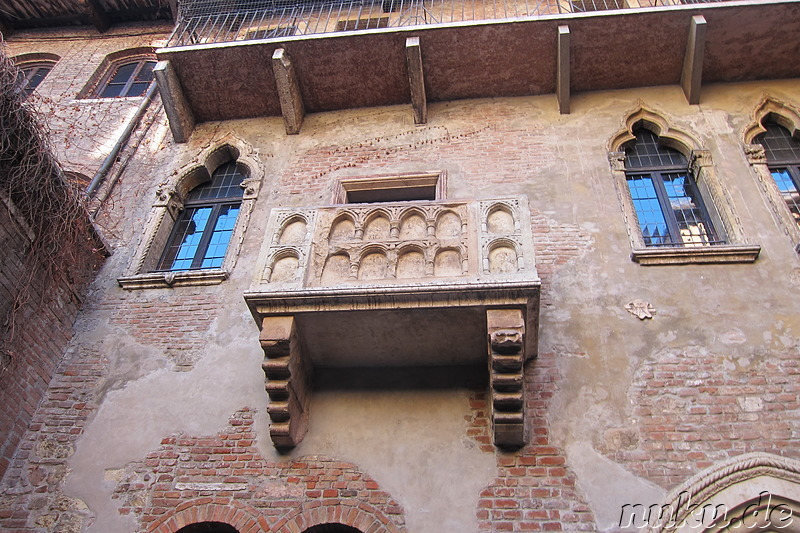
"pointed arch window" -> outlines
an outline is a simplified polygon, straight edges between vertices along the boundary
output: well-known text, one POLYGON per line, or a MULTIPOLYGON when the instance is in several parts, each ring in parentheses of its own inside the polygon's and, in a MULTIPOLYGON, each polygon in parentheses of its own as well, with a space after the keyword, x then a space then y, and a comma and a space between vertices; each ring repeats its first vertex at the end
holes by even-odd
POLYGON ((691 247, 721 244, 725 242, 718 234, 713 225, 686 158, 681 152, 661 144, 657 136, 647 129, 640 127, 632 132, 636 138, 625 145, 625 172, 627 184, 635 210, 644 244, 648 247, 691 247))
POLYGON ((23 94, 26 99, 37 88, 52 69, 56 61, 37 61, 39 62, 26 63, 19 66, 16 84, 17 90, 23 94))
POLYGON ((763 123, 766 132, 756 137, 755 142, 763 146, 769 171, 777 186, 796 224, 800 227, 800 142, 792 136, 789 130, 772 120, 768 118, 763 123))
POLYGON ((184 208, 176 222, 158 266, 158 271, 175 271, 220 268, 224 260, 240 209, 243 193, 241 185, 246 176, 246 168, 235 162, 229 162, 214 170, 211 180, 196 187, 189 192, 184 203, 184 208))

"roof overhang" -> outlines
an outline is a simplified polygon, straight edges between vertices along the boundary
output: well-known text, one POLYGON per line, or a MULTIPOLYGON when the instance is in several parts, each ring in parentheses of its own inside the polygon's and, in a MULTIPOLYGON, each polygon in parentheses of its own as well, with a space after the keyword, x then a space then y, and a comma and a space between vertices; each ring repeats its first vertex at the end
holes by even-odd
POLYGON ((418 37, 424 75, 424 90, 428 102, 476 98, 556 94, 559 70, 568 74, 568 91, 579 92, 679 84, 684 76, 688 50, 694 49, 698 20, 702 22, 701 62, 690 65, 705 83, 800 77, 800 62, 794 61, 800 40, 800 4, 797 0, 777 1, 742 1, 552 15, 538 17, 393 28, 165 48, 157 51, 160 60, 168 61, 186 104, 186 111, 198 122, 282 115, 279 84, 273 71, 273 56, 279 48, 291 62, 302 108, 309 113, 353 108, 410 104, 407 38, 418 37), (566 26, 569 33, 568 54, 559 61, 559 42, 566 26))

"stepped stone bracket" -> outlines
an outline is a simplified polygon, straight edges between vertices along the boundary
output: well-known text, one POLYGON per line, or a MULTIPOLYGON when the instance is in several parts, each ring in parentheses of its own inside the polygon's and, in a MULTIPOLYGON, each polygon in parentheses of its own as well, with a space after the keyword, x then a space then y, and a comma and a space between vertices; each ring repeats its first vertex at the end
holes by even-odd
POLYGON ((265 357, 262 365, 266 379, 266 390, 270 400, 267 410, 271 420, 270 427, 270 436, 276 448, 292 448, 301 442, 307 430, 308 424, 308 409, 311 385, 311 367, 304 357, 295 321, 293 316, 272 316, 263 318, 261 330, 260 341, 265 357))
POLYGON ((523 311, 519 309, 487 309, 487 324, 489 351, 490 395, 491 416, 494 444, 499 447, 508 448, 517 448, 525 445, 524 416, 524 404, 525 320, 523 311))

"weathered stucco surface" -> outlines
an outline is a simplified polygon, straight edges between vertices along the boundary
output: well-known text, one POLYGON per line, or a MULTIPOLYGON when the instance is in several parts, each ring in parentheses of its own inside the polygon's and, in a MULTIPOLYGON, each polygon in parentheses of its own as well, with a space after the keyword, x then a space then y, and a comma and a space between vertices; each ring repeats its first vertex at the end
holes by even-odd
MULTIPOLYGON (((744 153, 742 134, 763 94, 800 106, 800 81, 791 80, 704 86, 700 106, 688 106, 678 85, 575 95, 569 115, 558 115, 554 96, 503 98, 431 104, 428 125, 415 127, 406 105, 307 115, 299 136, 285 136, 281 118, 265 118, 201 124, 186 144, 172 144, 162 115, 158 116, 98 220, 115 250, 99 275, 55 387, 91 406, 67 460, 66 482, 48 484, 47 493, 81 500, 69 507, 87 532, 143 531, 142 516, 157 517, 163 505, 147 500, 122 506, 120 480, 141 468, 174 439, 194 442, 225 435, 237 412, 252 412, 257 454, 270 465, 319 456, 355 465, 400 506, 409 533, 492 531, 491 521, 573 521, 576 529, 614 530, 624 503, 657 504, 673 487, 716 462, 742 453, 760 451, 798 458, 797 354, 800 349, 800 264, 789 238, 779 229, 744 153), (256 271, 271 208, 329 206, 338 179, 426 171, 447 171, 449 199, 473 200, 526 194, 542 291, 538 359, 527 363, 529 446, 513 454, 490 446, 482 387, 329 388, 312 393, 309 432, 300 447, 281 456, 271 445, 258 329, 242 297, 262 272, 256 271), (628 232, 608 162, 609 140, 623 128, 625 117, 644 104, 708 149, 749 244, 760 244, 762 253, 754 264, 642 266, 631 261, 628 232), (130 268, 157 186, 202 151, 231 136, 250 145, 267 170, 231 278, 215 286, 125 291, 115 281, 130 268), (81 359, 95 361, 93 378, 65 385, 64 378, 81 359), (652 319, 641 320, 624 309, 633 300, 644 300, 656 309, 652 319)), ((16 464, 3 505, 23 505, 44 481, 31 476, 31 468, 51 468, 32 457, 16 464)), ((66 515, 53 510, 55 495, 32 512, 48 531, 67 523, 66 515)), ((250 483, 259 473, 236 476, 250 483)), ((31 446, 45 438, 31 433, 31 446)))

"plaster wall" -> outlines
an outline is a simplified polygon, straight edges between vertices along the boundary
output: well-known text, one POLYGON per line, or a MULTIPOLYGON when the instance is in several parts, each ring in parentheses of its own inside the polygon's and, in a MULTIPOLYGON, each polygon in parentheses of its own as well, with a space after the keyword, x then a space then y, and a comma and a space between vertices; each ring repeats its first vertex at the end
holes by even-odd
POLYGON ((50 396, 27 435, 25 449, 5 478, 0 521, 17 519, 46 531, 144 531, 189 495, 255 502, 271 527, 280 524, 280 500, 314 497, 283 471, 308 458, 326 457, 354 465, 391 497, 379 504, 394 525, 411 532, 529 530, 556 524, 563 529, 612 531, 624 503, 659 503, 667 490, 716 461, 753 450, 798 457, 798 371, 800 261, 769 209, 743 153, 743 131, 763 94, 800 107, 800 81, 787 80, 704 87, 700 106, 688 106, 678 86, 584 94, 573 97, 571 115, 559 115, 554 96, 504 98, 431 104, 428 125, 416 127, 406 105, 308 115, 298 136, 285 136, 279 117, 201 124, 186 144, 173 145, 160 114, 100 216, 114 252, 101 271, 50 396), (449 199, 475 199, 527 194, 542 290, 539 358, 527 365, 529 445, 517 452, 495 450, 488 437, 485 396, 482 388, 325 389, 313 394, 309 435, 298 448, 282 456, 270 444, 258 330, 241 296, 252 284, 271 208, 330 205, 338 178, 446 170, 449 199), (643 104, 664 116, 674 127, 693 135, 710 153, 749 242, 763 247, 754 264, 642 266, 630 261, 630 240, 607 158, 610 139, 623 128, 624 118, 643 104), (216 286, 124 291, 115 282, 129 267, 150 209, 152 192, 177 169, 195 161, 198 153, 230 135, 250 145, 267 171, 231 278, 216 286), (270 480, 282 488, 258 496, 251 490, 174 488, 178 481, 212 479, 223 468, 202 460, 189 471, 180 468, 198 442, 230 436, 242 409, 251 409, 254 441, 242 447, 266 469, 231 477, 251 487, 270 480), (634 298, 652 303, 657 314, 641 321, 624 309, 634 298), (87 406, 80 416, 65 415, 79 401, 87 406))

